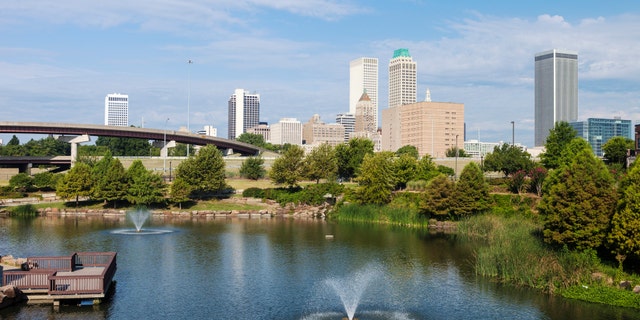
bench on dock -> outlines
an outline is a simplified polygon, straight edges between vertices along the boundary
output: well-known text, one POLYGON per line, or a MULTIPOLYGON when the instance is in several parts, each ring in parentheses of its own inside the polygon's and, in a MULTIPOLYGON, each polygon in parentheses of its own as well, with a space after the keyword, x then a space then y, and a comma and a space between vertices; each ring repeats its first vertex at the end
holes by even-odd
POLYGON ((1 284, 14 286, 26 293, 45 294, 52 299, 63 299, 61 296, 82 295, 97 298, 103 298, 111 284, 117 268, 116 258, 117 254, 113 252, 78 252, 68 256, 46 257, 33 257, 27 258, 26 266, 28 270, 8 270, 3 273, 1 284))

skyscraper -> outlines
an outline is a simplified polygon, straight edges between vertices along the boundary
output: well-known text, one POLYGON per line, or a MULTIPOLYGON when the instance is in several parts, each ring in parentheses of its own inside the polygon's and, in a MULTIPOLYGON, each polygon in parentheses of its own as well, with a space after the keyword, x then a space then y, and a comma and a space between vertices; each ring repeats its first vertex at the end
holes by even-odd
POLYGON ((230 98, 228 102, 228 139, 234 139, 238 137, 248 129, 259 125, 260 99, 259 94, 251 94, 241 89, 236 89, 234 93, 230 98))
POLYGON ((394 54, 389 64, 389 108, 390 108, 407 104, 415 103, 417 99, 417 65, 410 56, 408 49, 401 49, 394 50, 394 54))
POLYGON ((614 117, 613 119, 597 118, 589 118, 585 121, 573 122, 569 123, 576 131, 578 136, 583 138, 590 144, 595 155, 600 157, 604 155, 604 152, 602 146, 612 138, 619 136, 632 140, 634 139, 634 128, 631 120, 625 120, 620 117, 614 117))
POLYGON ((576 52, 553 49, 553 50, 542 52, 535 55, 535 146, 544 146, 550 130, 554 128, 556 122, 564 121, 567 122, 576 122, 578 114, 578 56, 576 52))
POLYGON ((355 115, 350 113, 340 113, 342 114, 337 114, 336 119, 336 123, 342 124, 345 129, 345 142, 349 141, 350 137, 350 134, 354 132, 355 130, 355 115))
POLYGON ((378 127, 375 118, 376 110, 373 106, 373 102, 368 95, 367 92, 363 92, 356 106, 355 117, 355 132, 361 132, 376 133, 378 127))
POLYGON ((378 59, 376 58, 361 57, 350 62, 350 83, 349 106, 349 114, 356 114, 356 106, 363 92, 366 92, 371 100, 375 111, 374 116, 376 127, 378 123, 378 59))
POLYGON ((105 98, 105 111, 104 124, 112 126, 128 126, 128 95, 124 94, 114 93, 112 94, 108 94, 105 98))

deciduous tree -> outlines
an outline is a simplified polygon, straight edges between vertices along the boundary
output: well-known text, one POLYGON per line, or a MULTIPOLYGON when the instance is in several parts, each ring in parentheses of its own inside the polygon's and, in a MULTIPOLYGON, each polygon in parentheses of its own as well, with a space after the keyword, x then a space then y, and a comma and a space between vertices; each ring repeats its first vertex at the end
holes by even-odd
POLYGON ((486 171, 498 171, 504 173, 505 177, 511 175, 520 170, 529 171, 533 166, 533 162, 529 153, 525 151, 520 147, 511 145, 505 143, 500 146, 496 146, 493 151, 485 156, 483 169, 486 171))
POLYGON ((356 138, 349 140, 348 144, 341 144, 336 147, 336 154, 338 161, 338 173, 339 177, 348 180, 357 177, 360 171, 360 167, 366 154, 373 154, 374 146, 373 142, 371 140, 364 138, 356 138))
POLYGON ((91 168, 86 163, 78 162, 60 180, 56 189, 56 194, 63 199, 70 199, 75 198, 76 206, 77 207, 79 203, 79 197, 89 196, 91 193, 91 168))
POLYGON ((361 169, 361 173, 356 179, 358 185, 354 192, 354 197, 357 202, 361 204, 375 204, 380 205, 389 203, 391 200, 392 192, 396 184, 396 178, 394 170, 394 153, 390 152, 377 152, 379 153, 365 155, 361 169))
POLYGON ((312 150, 304 159, 304 167, 303 169, 304 175, 307 179, 316 181, 316 183, 319 183, 321 178, 330 181, 334 180, 337 174, 338 168, 336 153, 333 147, 327 143, 323 143, 312 150))
POLYGON ((304 150, 300 147, 292 144, 282 155, 275 160, 271 167, 269 174, 269 176, 274 183, 280 185, 285 185, 291 187, 296 186, 303 177, 304 155, 304 150))
POLYGON ((225 177, 225 165, 222 154, 214 145, 208 145, 201 148, 195 156, 192 155, 178 166, 176 173, 176 179, 181 179, 192 187, 192 194, 199 197, 208 196, 219 192, 227 188, 225 177))
POLYGON ((407 154, 411 156, 415 159, 418 159, 419 157, 419 153, 416 147, 412 145, 406 145, 401 147, 396 151, 396 155, 399 156, 401 156, 405 154, 407 154))
POLYGON ((164 201, 164 191, 166 186, 160 174, 156 174, 146 169, 140 160, 135 160, 126 172, 128 187, 126 191, 126 199, 131 203, 137 205, 147 205, 164 201))
POLYGON ((607 238, 607 246, 616 254, 621 267, 626 257, 640 258, 640 237, 637 236, 640 234, 640 165, 635 165, 630 170, 627 176, 620 182, 620 200, 614 215, 611 221, 611 228, 607 238))
POLYGON ((542 165, 548 169, 554 169, 560 167, 561 163, 561 157, 565 148, 573 139, 577 137, 577 132, 566 122, 562 121, 556 123, 553 129, 551 129, 545 143, 545 152, 540 155, 542 165))
POLYGON ((603 145, 602 149, 604 153, 604 157, 608 164, 621 164, 626 166, 626 162, 628 154, 628 150, 634 149, 634 144, 633 140, 621 136, 617 136, 612 138, 603 145))
POLYGON ((243 161, 241 167, 239 171, 240 176, 249 179, 253 180, 257 180, 265 177, 266 173, 264 166, 264 159, 259 156, 255 157, 249 157, 243 161))

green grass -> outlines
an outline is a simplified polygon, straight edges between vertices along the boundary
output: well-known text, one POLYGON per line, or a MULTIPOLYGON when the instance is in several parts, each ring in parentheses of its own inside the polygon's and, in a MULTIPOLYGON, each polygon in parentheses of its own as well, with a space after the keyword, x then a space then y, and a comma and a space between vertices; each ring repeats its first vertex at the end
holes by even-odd
POLYGON ((330 218, 336 221, 355 222, 362 222, 383 223, 395 225, 418 227, 422 227, 427 226, 428 221, 424 216, 420 215, 416 209, 410 208, 386 206, 349 204, 345 204, 338 207, 335 211, 331 213, 330 218))

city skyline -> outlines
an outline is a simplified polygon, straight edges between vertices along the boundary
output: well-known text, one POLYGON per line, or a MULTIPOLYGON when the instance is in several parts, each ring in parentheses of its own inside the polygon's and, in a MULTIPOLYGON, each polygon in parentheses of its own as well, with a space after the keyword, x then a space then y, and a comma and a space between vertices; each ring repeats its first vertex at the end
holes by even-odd
MULTIPOLYGON (((325 120, 349 110, 349 62, 360 57, 376 57, 379 61, 379 110, 388 107, 388 76, 386 68, 396 48, 408 48, 418 65, 417 101, 422 101, 424 92, 430 87, 433 101, 452 101, 464 103, 468 138, 486 141, 511 141, 511 121, 515 122, 515 140, 531 147, 534 143, 534 54, 551 48, 570 49, 579 53, 579 119, 619 117, 640 121, 640 42, 640 8, 634 1, 617 1, 613 3, 518 3, 499 1, 489 4, 470 1, 443 2, 410 1, 400 4, 379 2, 315 0, 302 2, 249 0, 241 3, 213 2, 202 0, 160 4, 145 0, 127 3, 98 3, 61 0, 54 6, 43 5, 42 0, 0 3, 0 25, 4 40, 0 48, 0 70, 5 76, 0 82, 0 119, 8 121, 48 121, 98 124, 103 122, 102 100, 108 92, 126 92, 136 103, 129 109, 129 124, 139 126, 164 128, 167 117, 169 130, 187 126, 194 130, 213 124, 221 132, 227 132, 227 99, 234 88, 250 88, 261 94, 261 121, 275 123, 281 118, 307 119, 316 112, 325 120), (187 117, 188 94, 190 98, 190 113, 187 117)), ((0 138, 8 142, 10 135, 2 134, 0 138)))

